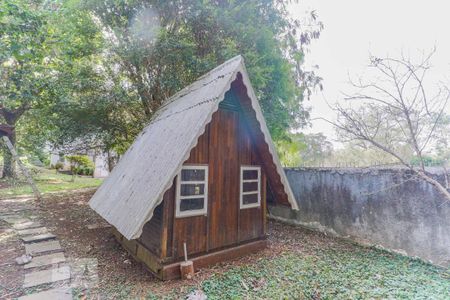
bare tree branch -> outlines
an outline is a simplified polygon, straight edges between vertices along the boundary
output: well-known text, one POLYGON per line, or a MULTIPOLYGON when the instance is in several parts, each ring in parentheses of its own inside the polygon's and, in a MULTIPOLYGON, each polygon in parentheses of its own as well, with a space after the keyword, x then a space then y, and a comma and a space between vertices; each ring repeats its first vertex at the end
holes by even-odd
MULTIPOLYGON (((428 72, 431 67, 431 59, 436 50, 435 48, 424 56, 417 64, 403 55, 399 59, 390 57, 382 58, 371 56, 369 68, 375 73, 375 81, 365 81, 360 78, 356 81, 349 79, 349 84, 356 92, 349 94, 343 94, 347 104, 355 103, 357 107, 349 105, 345 107, 339 103, 331 108, 338 114, 337 122, 322 119, 336 127, 346 139, 361 141, 390 155, 419 178, 433 186, 450 202, 450 194, 448 182, 444 185, 434 178, 432 174, 427 173, 424 154, 436 141, 438 129, 442 126, 446 108, 450 100, 450 90, 446 85, 437 89, 437 93, 431 96, 427 91, 428 84, 426 81, 428 72), (419 163, 419 168, 411 162, 411 157, 406 157, 399 150, 399 146, 408 146, 414 156, 419 163)), ((448 177, 446 168, 444 176, 448 177)))

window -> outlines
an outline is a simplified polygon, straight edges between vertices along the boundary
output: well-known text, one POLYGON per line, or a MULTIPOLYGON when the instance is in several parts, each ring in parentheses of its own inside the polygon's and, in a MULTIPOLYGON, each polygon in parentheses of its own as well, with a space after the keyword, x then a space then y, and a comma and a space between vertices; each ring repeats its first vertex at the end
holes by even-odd
POLYGON ((176 217, 184 217, 202 215, 207 215, 207 205, 208 193, 207 189, 208 173, 208 166, 200 165, 190 165, 188 166, 183 166, 181 171, 177 178, 176 205, 176 217))
POLYGON ((241 166, 240 183, 241 181, 240 188, 240 208, 243 209, 248 208, 259 207, 261 202, 260 187, 261 170, 259 166, 241 166))

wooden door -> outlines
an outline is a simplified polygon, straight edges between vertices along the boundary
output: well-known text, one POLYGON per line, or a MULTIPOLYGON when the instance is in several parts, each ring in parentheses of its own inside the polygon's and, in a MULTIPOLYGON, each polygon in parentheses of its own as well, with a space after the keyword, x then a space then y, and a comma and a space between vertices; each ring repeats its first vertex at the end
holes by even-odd
POLYGON ((224 247, 238 242, 238 222, 239 200, 239 158, 238 133, 239 113, 233 110, 219 109, 213 116, 210 126, 209 175, 209 210, 208 214, 209 224, 209 249, 214 249, 224 247))

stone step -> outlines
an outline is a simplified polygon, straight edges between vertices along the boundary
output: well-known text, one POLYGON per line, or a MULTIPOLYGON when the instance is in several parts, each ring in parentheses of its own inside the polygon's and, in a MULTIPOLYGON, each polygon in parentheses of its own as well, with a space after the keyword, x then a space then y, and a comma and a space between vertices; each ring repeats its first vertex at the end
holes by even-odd
POLYGON ((20 300, 71 300, 72 298, 72 292, 70 288, 66 287, 61 287, 59 288, 52 289, 45 291, 31 294, 18 298, 20 300))
POLYGON ((38 228, 33 228, 29 229, 19 230, 17 231, 19 235, 24 236, 28 235, 41 234, 46 233, 48 232, 46 227, 36 227, 38 228))
POLYGON ((13 225, 26 223, 31 221, 30 219, 21 217, 22 216, 13 215, 9 215, 11 216, 2 216, 1 219, 6 222, 13 225))
POLYGON ((61 267, 47 270, 33 272, 31 273, 25 274, 23 288, 27 288, 49 283, 53 283, 59 281, 66 280, 70 279, 70 267, 66 266, 61 267))
POLYGON ((16 224, 13 225, 13 228, 17 230, 29 229, 33 228, 42 227, 42 226, 39 222, 35 221, 30 221, 28 222, 16 224))
POLYGON ((27 243, 31 243, 45 241, 53 239, 54 239, 57 237, 53 234, 49 233, 45 233, 43 234, 28 236, 26 236, 21 238, 23 242, 27 243))
POLYGON ((29 254, 34 255, 46 252, 53 251, 62 251, 59 241, 46 241, 42 242, 28 244, 25 244, 25 248, 26 254, 29 254))
POLYGON ((32 261, 24 265, 24 269, 29 269, 37 267, 45 266, 63 262, 67 261, 66 260, 64 254, 61 252, 57 253, 39 256, 32 258, 32 261))

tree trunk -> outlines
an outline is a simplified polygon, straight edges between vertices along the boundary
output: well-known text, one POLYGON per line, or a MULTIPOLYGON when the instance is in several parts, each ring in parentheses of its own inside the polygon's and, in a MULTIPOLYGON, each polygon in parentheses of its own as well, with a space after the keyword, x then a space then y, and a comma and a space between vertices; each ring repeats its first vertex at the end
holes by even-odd
MULTIPOLYGON (((4 145, 3 148, 3 167, 2 178, 15 178, 16 176, 16 171, 14 158, 10 151, 6 145, 4 145)), ((16 135, 14 131, 13 132, 9 138, 11 142, 11 143, 15 148, 16 140, 16 135)))

